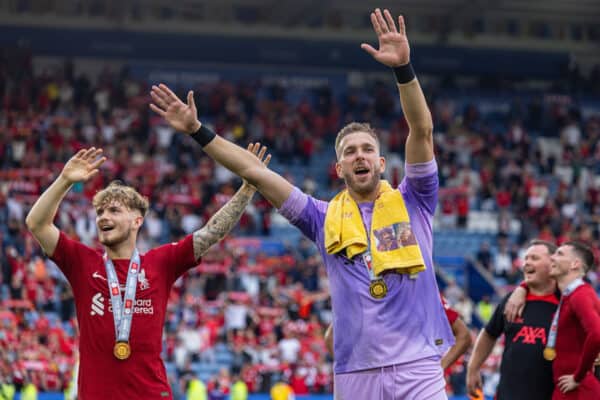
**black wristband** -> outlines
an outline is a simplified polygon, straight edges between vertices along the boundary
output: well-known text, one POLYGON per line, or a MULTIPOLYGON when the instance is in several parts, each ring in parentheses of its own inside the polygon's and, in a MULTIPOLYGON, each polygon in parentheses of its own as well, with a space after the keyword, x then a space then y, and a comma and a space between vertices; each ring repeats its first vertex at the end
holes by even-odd
POLYGON ((410 62, 406 64, 398 67, 394 67, 393 69, 396 79, 399 84, 403 84, 411 82, 416 76, 414 72, 413 68, 410 62))
POLYGON ((194 133, 190 135, 193 139, 203 147, 210 143, 216 136, 216 135, 213 131, 206 127, 202 124, 200 128, 194 133))

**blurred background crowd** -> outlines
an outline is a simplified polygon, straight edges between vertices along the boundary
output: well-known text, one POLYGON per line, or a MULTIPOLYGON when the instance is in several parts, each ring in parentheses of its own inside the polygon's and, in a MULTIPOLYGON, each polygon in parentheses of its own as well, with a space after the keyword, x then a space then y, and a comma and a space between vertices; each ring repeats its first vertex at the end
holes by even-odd
MULTIPOLYGON (((72 291, 57 267, 46 258, 23 224, 30 206, 60 171, 65 161, 82 147, 102 147, 109 160, 92 182, 75 186, 61 206, 56 222, 69 236, 98 248, 91 196, 115 178, 133 186, 150 199, 151 207, 139 236, 138 247, 143 252, 159 244, 174 241, 200 227, 235 191, 241 182, 202 153, 190 139, 174 131, 148 110, 150 78, 142 76, 129 63, 102 63, 91 68, 74 57, 49 57, 26 43, 1 44, 0 57, 0 378, 21 385, 31 381, 42 391, 64 391, 71 379, 77 357, 77 332, 72 291)), ((504 294, 520 281, 523 246, 534 237, 559 243, 576 238, 600 249, 600 67, 591 65, 583 70, 569 58, 556 79, 511 81, 500 74, 466 78, 422 74, 422 81, 433 117, 441 187, 435 225, 435 258, 441 292, 476 335, 504 294)), ((315 247, 284 221, 264 199, 257 195, 233 233, 207 253, 198 267, 177 281, 170 297, 164 331, 164 357, 175 394, 184 394, 193 377, 204 380, 213 398, 224 398, 233 382, 241 378, 252 392, 267 392, 275 381, 288 381, 296 393, 332 393, 332 358, 326 352, 323 335, 332 318, 327 277, 315 247)), ((221 135, 242 145, 259 140, 275 156, 271 166, 314 197, 329 199, 343 184, 335 175, 333 143, 337 131, 349 121, 369 121, 378 131, 388 163, 385 178, 397 185, 403 176, 404 142, 409 131, 400 109, 392 74, 367 76, 353 75, 346 86, 324 79, 309 84, 256 78, 200 80, 186 86, 183 80, 175 83, 181 95, 194 88, 200 117, 221 135)), ((111 2, 51 2, 17 1, 4 3, 3 12, 13 15, 81 16, 127 20, 202 20, 202 16, 176 8, 117 7, 111 2)), ((231 16, 223 6, 216 20, 298 27, 292 21, 263 16, 260 3, 231 16)), ((333 7, 323 17, 304 20, 305 28, 343 30, 362 26, 333 7)), ((416 33, 448 38, 461 29, 437 18, 438 24, 415 22, 416 33)), ((465 360, 461 359, 447 371, 449 393, 464 394, 465 360)), ((502 348, 501 342, 485 365, 486 394, 493 394, 502 348)), ((572 40, 599 42, 598 25, 569 30, 572 40)), ((556 39, 554 30, 542 27, 526 32, 534 38, 556 39)), ((491 25, 475 23, 464 34, 488 33, 491 25)), ((587 278, 600 290, 597 273, 591 272, 587 278)), ((291 14, 303 14, 298 5, 291 14)))

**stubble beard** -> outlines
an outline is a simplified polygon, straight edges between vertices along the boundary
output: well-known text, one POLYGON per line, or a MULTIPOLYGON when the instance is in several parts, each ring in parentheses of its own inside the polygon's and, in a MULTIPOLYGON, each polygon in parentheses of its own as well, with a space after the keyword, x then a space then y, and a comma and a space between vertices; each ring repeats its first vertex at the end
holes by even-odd
POLYGON ((372 192, 376 190, 379 179, 380 181, 378 174, 372 175, 369 180, 368 180, 363 183, 359 183, 355 180, 355 176, 351 173, 348 173, 344 179, 347 187, 359 195, 364 196, 371 194, 372 192))
POLYGON ((123 233, 117 236, 110 238, 105 238, 101 240, 100 241, 101 244, 107 247, 111 247, 122 243, 126 241, 129 237, 128 231, 123 233))

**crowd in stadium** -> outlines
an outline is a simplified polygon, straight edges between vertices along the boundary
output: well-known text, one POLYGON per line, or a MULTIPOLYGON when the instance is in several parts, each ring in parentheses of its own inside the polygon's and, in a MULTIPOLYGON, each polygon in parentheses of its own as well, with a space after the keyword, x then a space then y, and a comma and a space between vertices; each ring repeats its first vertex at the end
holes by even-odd
MULTIPOLYGON (((240 182, 148 111, 148 85, 131 77, 127 71, 105 71, 95 82, 77 73, 69 61, 60 67, 34 75, 29 53, 5 53, 0 61, 0 236, 1 240, 0 377, 22 384, 31 380, 40 390, 61 391, 69 384, 77 354, 77 332, 72 291, 56 267, 45 257, 23 224, 32 203, 56 175, 66 160, 79 149, 92 145, 102 147, 109 160, 92 182, 74 188, 58 212, 57 223, 64 232, 88 245, 97 245, 94 209, 89 206, 92 195, 115 178, 132 185, 149 198, 152 206, 137 243, 141 251, 175 240, 199 228, 233 193, 240 182)), ((470 255, 497 277, 512 285, 520 280, 519 262, 523 243, 534 237, 558 243, 577 238, 600 249, 600 179, 600 115, 597 109, 580 108, 575 96, 534 96, 523 102, 516 93, 504 114, 496 120, 474 103, 464 106, 447 95, 447 86, 426 88, 435 126, 436 152, 443 191, 438 211, 443 229, 464 229, 471 209, 493 211, 499 218, 497 241, 470 255), (516 231, 510 227, 513 220, 522 221, 516 231)), ((252 391, 266 392, 273 382, 287 379, 297 394, 332 392, 331 357, 326 353, 323 332, 331 320, 327 279, 316 251, 306 240, 289 248, 284 255, 272 256, 257 252, 248 236, 269 236, 272 207, 258 195, 232 235, 204 256, 201 266, 178 281, 169 301, 164 334, 164 359, 174 367, 170 371, 175 392, 183 393, 196 364, 215 362, 218 350, 229 352, 228 367, 209 377, 208 390, 226 392, 233 379, 242 378, 252 391)), ((388 153, 388 178, 395 185, 402 176, 402 156, 408 127, 400 115, 395 93, 383 84, 337 96, 325 88, 295 103, 287 101, 285 87, 265 87, 256 82, 222 82, 195 88, 199 113, 223 136, 244 146, 251 141, 261 141, 280 160, 292 160, 298 165, 309 165, 324 145, 332 142, 339 128, 351 120, 370 121, 381 130, 383 153, 388 153)), ((451 285, 444 292, 470 324, 473 310, 461 289, 451 285)), ((461 362, 448 370, 449 391, 464 392, 464 366, 461 362)), ((582 90, 600 91, 600 77, 595 75, 582 85, 578 79, 566 93, 582 90)), ((313 188, 319 193, 332 193, 341 183, 330 168, 328 188, 313 188)), ((496 373, 500 351, 489 360, 488 375, 496 373)), ((295 182, 310 188, 315 181, 295 182)), ((596 274, 588 275, 598 289, 596 274)))

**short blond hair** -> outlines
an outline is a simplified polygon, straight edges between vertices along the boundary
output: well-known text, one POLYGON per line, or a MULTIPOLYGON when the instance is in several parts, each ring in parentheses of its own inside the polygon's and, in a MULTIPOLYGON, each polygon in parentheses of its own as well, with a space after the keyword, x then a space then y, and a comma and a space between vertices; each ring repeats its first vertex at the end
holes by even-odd
POLYGON ((335 144, 335 149, 337 158, 339 159, 340 153, 340 148, 341 142, 343 138, 351 134, 359 132, 363 132, 368 134, 375 139, 375 140, 379 148, 379 139, 377 134, 375 130, 371 127, 369 123, 351 122, 342 128, 338 133, 336 137, 335 144))
POLYGON ((147 198, 139 193, 134 188, 124 184, 120 181, 112 181, 106 188, 96 193, 93 198, 92 202, 93 206, 96 210, 101 207, 109 205, 113 202, 117 202, 130 209, 131 210, 138 210, 144 218, 149 207, 149 202, 147 198))

